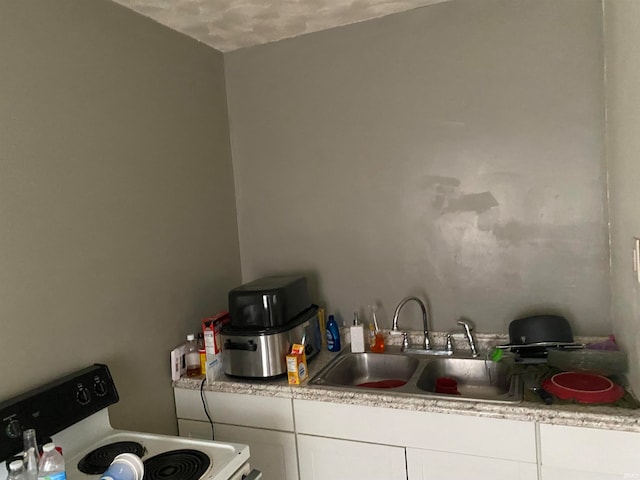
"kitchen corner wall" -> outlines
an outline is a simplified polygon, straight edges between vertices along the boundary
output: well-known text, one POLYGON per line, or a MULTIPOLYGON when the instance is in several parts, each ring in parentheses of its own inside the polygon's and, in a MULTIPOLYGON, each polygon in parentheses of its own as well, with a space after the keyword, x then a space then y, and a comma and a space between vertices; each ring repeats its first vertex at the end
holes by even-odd
POLYGON ((0 401, 94 362, 109 364, 122 400, 110 410, 115 427, 170 433, 176 432, 168 352, 183 340, 186 333, 199 330, 201 317, 225 308, 227 291, 241 281, 222 54, 107 1, 32 0, 0 2, 0 275, 0 401))
POLYGON ((612 292, 612 323, 617 339, 629 353, 631 366, 629 378, 635 392, 640 392, 640 287, 632 268, 633 237, 640 237, 640 138, 638 134, 640 126, 640 4, 636 0, 605 0, 604 4, 606 60, 607 132, 607 158, 609 169, 609 181, 611 220, 612 292))
MULTIPOLYGON (((611 332, 604 129, 603 42, 600 0, 456 0, 375 20, 225 54, 225 62, 243 281, 274 272, 302 271, 311 277, 314 298, 345 319, 375 300, 383 305, 384 325, 389 328, 394 307, 408 293, 429 296, 435 330, 450 330, 461 315, 474 320, 479 332, 507 331, 508 323, 516 317, 537 312, 561 313, 569 318, 576 334, 607 334, 611 332)), ((408 307, 399 322, 402 328, 422 328, 417 311, 408 307)))

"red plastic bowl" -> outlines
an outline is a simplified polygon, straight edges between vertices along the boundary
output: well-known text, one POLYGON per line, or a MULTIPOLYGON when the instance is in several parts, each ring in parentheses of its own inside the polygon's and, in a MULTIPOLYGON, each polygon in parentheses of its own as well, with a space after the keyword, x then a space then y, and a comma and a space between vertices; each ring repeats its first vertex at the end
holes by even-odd
POLYGON ((600 375, 577 372, 562 372, 544 380, 540 386, 557 397, 564 400, 575 400, 581 403, 611 403, 616 401, 624 395, 624 391, 623 387, 600 375))
POLYGON ((456 395, 460 395, 460 394, 457 388, 457 382, 455 379, 448 377, 438 377, 436 380, 435 389, 436 393, 451 394, 456 395))

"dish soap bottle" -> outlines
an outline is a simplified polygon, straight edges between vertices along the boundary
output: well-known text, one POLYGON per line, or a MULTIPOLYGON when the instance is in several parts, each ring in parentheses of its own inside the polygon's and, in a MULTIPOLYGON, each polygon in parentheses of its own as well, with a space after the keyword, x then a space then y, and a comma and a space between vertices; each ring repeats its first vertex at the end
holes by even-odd
POLYGON ((353 324, 350 328, 351 344, 351 351, 355 353, 361 353, 365 351, 364 336, 364 328, 362 324, 360 324, 358 316, 358 312, 354 312, 353 324))
POLYGON ((373 333, 371 340, 371 351, 377 353, 383 353, 385 350, 384 336, 378 325, 376 313, 377 311, 377 305, 373 304, 369 306, 371 318, 374 326, 373 333))
POLYGON ((329 319, 326 326, 327 345, 327 349, 332 352, 338 352, 341 350, 340 335, 339 328, 337 323, 333 315, 329 315, 329 319))

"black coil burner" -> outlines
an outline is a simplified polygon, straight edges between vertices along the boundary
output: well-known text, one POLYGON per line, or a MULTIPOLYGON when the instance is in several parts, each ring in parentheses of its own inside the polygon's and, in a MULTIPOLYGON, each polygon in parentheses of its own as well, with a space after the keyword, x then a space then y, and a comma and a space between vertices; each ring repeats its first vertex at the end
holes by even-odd
POLYGON ((202 452, 190 449, 183 449, 168 451, 154 456, 144 461, 144 480, 199 480, 209 467, 210 463, 210 458, 202 452))
POLYGON ((105 472, 115 457, 122 453, 133 453, 140 457, 144 455, 146 451, 144 447, 139 443, 135 442, 124 441, 122 442, 117 442, 105 445, 94 450, 83 457, 78 464, 78 470, 83 473, 92 475, 101 474, 105 472))

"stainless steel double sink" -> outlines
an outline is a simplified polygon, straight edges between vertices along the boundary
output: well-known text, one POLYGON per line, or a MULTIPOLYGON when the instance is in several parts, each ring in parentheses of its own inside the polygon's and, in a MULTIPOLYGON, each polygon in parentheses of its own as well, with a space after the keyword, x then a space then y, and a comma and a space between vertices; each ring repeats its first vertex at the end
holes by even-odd
POLYGON ((343 351, 309 381, 310 385, 333 387, 350 390, 375 392, 382 394, 418 395, 431 398, 483 402, 518 403, 523 400, 523 389, 520 377, 513 374, 513 361, 507 358, 496 362, 481 357, 473 358, 469 356, 455 355, 445 357, 422 354, 394 352, 382 353, 355 353, 343 351))

